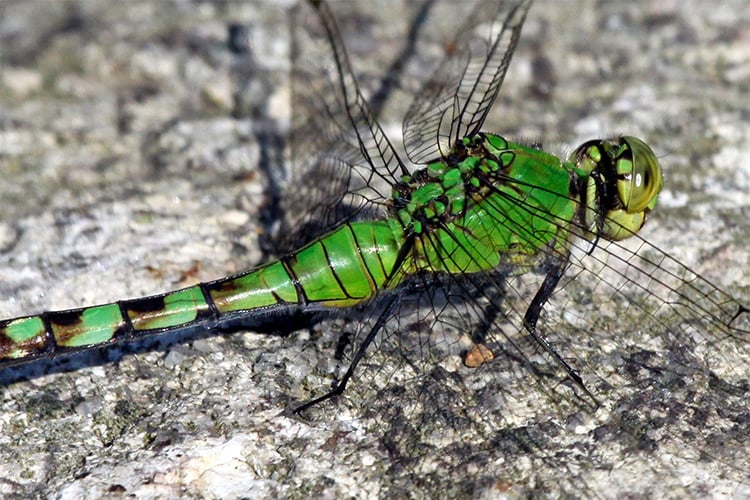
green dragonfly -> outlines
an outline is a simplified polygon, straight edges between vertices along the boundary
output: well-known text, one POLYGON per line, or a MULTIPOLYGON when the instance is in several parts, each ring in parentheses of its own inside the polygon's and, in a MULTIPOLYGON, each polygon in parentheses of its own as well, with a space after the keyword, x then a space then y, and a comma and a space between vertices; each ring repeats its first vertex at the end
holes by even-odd
MULTIPOLYGON (((405 148, 411 162, 425 167, 412 171, 391 144, 370 111, 355 82, 332 15, 325 2, 311 2, 321 17, 338 64, 337 101, 325 103, 335 127, 336 141, 309 157, 316 169, 335 169, 337 177, 351 179, 346 193, 365 200, 356 210, 380 216, 336 221, 329 232, 279 260, 238 275, 147 298, 4 320, 0 325, 0 359, 5 364, 27 361, 205 323, 219 326, 239 322, 247 327, 259 316, 264 323, 293 309, 320 310, 355 307, 379 299, 384 303, 380 318, 365 338, 336 389, 309 404, 342 392, 363 354, 397 308, 403 295, 464 277, 498 287, 499 276, 517 269, 542 270, 547 277, 522 320, 529 334, 563 366, 571 377, 583 388, 580 378, 535 330, 539 314, 567 268, 571 247, 579 239, 594 248, 600 240, 622 240, 638 231, 655 205, 663 180, 654 152, 641 139, 622 137, 586 142, 564 162, 538 149, 480 131, 508 68, 530 2, 510 3, 498 10, 500 30, 483 60, 470 60, 457 84, 441 75, 455 70, 456 61, 449 57, 436 76, 446 84, 425 90, 404 121, 405 148), (376 179, 390 184, 390 197, 375 192, 376 179)), ((335 214, 345 200, 325 200, 322 209, 335 214)), ((492 307, 483 321, 490 325, 498 313, 492 307)), ((470 25, 486 14, 477 8, 470 25)), ((477 345, 485 345, 477 332, 477 345)))
MULTIPOLYGON (((654 152, 641 140, 628 136, 590 141, 576 148, 568 158, 560 159, 531 144, 518 143, 481 129, 500 89, 531 1, 482 1, 468 16, 446 57, 422 89, 403 121, 404 155, 390 142, 359 89, 330 9, 325 2, 312 1, 298 13, 303 27, 314 9, 317 28, 302 29, 299 51, 327 42, 335 65, 300 64, 295 77, 311 84, 295 93, 295 128, 292 139, 297 165, 296 177, 317 180, 304 212, 292 197, 283 204, 287 212, 305 214, 285 228, 291 243, 314 234, 314 238, 274 262, 233 276, 150 297, 63 311, 48 312, 0 321, 0 361, 7 366, 182 329, 264 328, 298 312, 326 315, 347 314, 364 315, 347 340, 348 364, 332 390, 321 393, 297 409, 303 410, 341 393, 372 350, 392 350, 404 365, 420 366, 455 354, 476 370, 510 365, 527 370, 539 384, 559 384, 551 397, 598 406, 595 376, 577 367, 575 353, 554 324, 545 326, 547 303, 564 292, 561 281, 593 269, 614 275, 583 299, 596 303, 624 300, 636 324, 648 326, 650 336, 667 339, 677 335, 707 351, 706 360, 717 360, 722 347, 747 342, 749 309, 637 235, 655 204, 664 180, 654 152)), ((575 325, 583 318, 570 298, 562 300, 575 325)), ((508 377, 522 379, 512 368, 508 377)))

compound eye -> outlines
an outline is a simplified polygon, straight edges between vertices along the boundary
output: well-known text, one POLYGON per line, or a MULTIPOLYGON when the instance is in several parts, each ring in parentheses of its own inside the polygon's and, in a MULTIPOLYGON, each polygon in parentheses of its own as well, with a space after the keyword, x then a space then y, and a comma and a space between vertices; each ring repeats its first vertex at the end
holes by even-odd
POLYGON ((617 186, 618 194, 627 213, 635 213, 654 208, 657 196, 663 187, 663 176, 655 154, 647 144, 634 137, 628 136, 622 138, 622 144, 615 158, 615 165, 618 175, 617 186))

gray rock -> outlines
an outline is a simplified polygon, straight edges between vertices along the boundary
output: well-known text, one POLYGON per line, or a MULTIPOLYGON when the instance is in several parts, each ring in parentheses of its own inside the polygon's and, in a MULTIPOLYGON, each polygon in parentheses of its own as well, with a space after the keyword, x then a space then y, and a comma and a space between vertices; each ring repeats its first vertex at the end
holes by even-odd
MULTIPOLYGON (((459 388, 429 379, 391 380, 391 388, 408 382, 404 398, 361 407, 370 385, 387 384, 389 360, 375 357, 340 401, 315 408, 304 421, 283 412, 329 387, 338 332, 349 328, 348 322, 324 322, 283 338, 248 332, 192 338, 173 337, 0 372, 0 491, 4 496, 99 498, 107 496, 251 498, 260 497, 526 496, 750 496, 750 425, 748 421, 749 339, 725 340, 709 368, 714 378, 687 368, 657 369, 683 355, 679 345, 644 345, 638 325, 623 324, 617 308, 601 310, 601 319, 579 318, 573 301, 592 295, 574 282, 557 312, 590 335, 581 340, 581 364, 617 380, 638 361, 642 377, 654 377, 642 400, 596 385, 604 405, 595 412, 554 406, 555 388, 542 392, 529 374, 495 373, 494 383, 530 380, 529 387, 492 388, 480 375, 467 374, 459 388), (440 398, 474 401, 462 391, 471 389, 483 399, 451 422, 419 420, 440 398), (433 399, 419 402, 419 387, 433 390, 433 399), (500 423, 484 412, 495 408, 500 423)), ((8 0, 0 10, 0 292, 0 317, 4 318, 152 294, 241 271, 261 262, 261 211, 274 164, 260 166, 281 154, 269 138, 288 129, 289 1, 217 2, 79 0, 67 2, 8 0), (247 25, 248 52, 227 49, 229 24, 247 25)), ((666 182, 660 205, 641 235, 746 304, 750 304, 750 100, 749 14, 744 1, 612 2, 539 0, 532 8, 517 53, 486 129, 514 137, 541 138, 552 148, 611 133, 632 133, 652 143, 664 166, 666 182)), ((341 18, 345 39, 365 88, 375 85, 401 46, 415 7, 373 8, 357 5, 341 18)), ((398 134, 409 89, 395 91, 383 109, 383 127, 398 134)), ((443 2, 438 40, 453 30, 464 3, 443 2)), ((449 381, 462 367, 444 366, 449 381)))

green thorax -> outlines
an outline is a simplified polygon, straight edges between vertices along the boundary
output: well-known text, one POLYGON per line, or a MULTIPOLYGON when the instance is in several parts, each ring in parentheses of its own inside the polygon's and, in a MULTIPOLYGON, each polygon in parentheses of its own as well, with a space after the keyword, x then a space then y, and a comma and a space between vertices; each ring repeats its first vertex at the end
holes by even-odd
POLYGON ((403 177, 394 190, 392 211, 404 229, 404 234, 413 241, 413 267, 405 272, 427 271, 456 273, 470 273, 491 270, 504 263, 516 266, 533 265, 542 255, 565 260, 572 236, 593 240, 619 240, 631 236, 642 227, 648 214, 654 207, 663 182, 661 170, 653 152, 645 143, 633 137, 620 137, 590 141, 575 149, 566 161, 532 147, 508 141, 497 135, 480 133, 459 142, 447 156, 408 176, 403 177))
POLYGON ((582 181, 580 172, 552 155, 530 147, 510 142, 499 136, 490 134, 480 134, 463 139, 444 160, 434 162, 410 176, 404 176, 394 191, 394 212, 405 228, 415 238, 413 271, 422 270, 456 273, 487 271, 503 263, 524 264, 546 247, 564 247, 568 239, 567 228, 577 214, 577 192, 582 181))

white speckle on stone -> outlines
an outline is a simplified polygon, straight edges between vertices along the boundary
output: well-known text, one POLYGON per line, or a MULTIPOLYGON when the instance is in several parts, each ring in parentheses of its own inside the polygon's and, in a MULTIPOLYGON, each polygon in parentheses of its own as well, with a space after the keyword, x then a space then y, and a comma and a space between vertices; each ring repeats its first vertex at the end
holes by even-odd
POLYGON ((43 81, 42 76, 39 72, 32 69, 5 65, 0 72, 0 83, 9 89, 19 97, 26 97, 41 89, 43 81))

